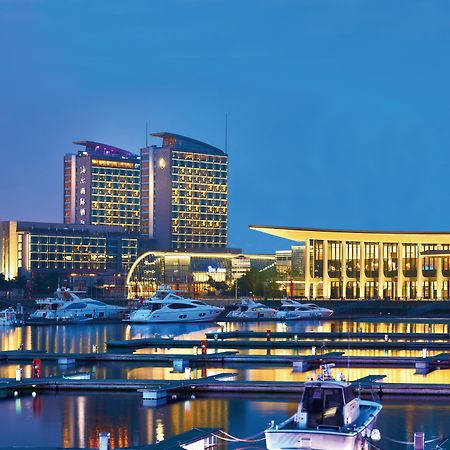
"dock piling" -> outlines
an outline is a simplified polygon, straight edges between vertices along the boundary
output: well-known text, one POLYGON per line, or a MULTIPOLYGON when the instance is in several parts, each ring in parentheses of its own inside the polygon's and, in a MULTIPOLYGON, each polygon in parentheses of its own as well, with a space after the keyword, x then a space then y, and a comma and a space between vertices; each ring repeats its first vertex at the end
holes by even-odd
POLYGON ((17 367, 16 370, 16 376, 15 380, 18 382, 21 382, 22 380, 23 373, 23 369, 19 367, 17 367))
POLYGON ((423 432, 415 432, 414 435, 414 450, 424 450, 425 448, 425 436, 423 432))
POLYGON ((110 433, 108 432, 100 432, 99 435, 99 450, 109 450, 110 448, 110 433))

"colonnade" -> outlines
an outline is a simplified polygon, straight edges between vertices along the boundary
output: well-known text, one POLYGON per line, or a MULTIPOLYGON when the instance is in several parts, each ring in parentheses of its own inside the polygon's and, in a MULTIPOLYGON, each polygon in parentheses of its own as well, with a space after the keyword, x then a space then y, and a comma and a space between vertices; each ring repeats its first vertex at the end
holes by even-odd
MULTIPOLYGON (((405 264, 403 247, 405 244, 401 242, 396 242, 396 268, 394 276, 386 276, 384 266, 385 258, 384 251, 386 242, 351 241, 352 245, 359 245, 359 255, 358 262, 359 268, 357 276, 348 275, 347 266, 348 261, 347 248, 348 241, 332 240, 340 245, 340 276, 330 276, 329 265, 329 239, 317 240, 323 243, 322 252, 322 273, 318 275, 315 272, 314 261, 314 240, 306 238, 305 243, 304 274, 305 272, 304 295, 308 298, 318 298, 320 289, 323 298, 332 298, 332 286, 339 282, 341 298, 346 298, 348 283, 357 283, 359 290, 357 297, 366 298, 366 288, 369 283, 376 282, 375 292, 370 295, 381 299, 385 297, 385 288, 387 284, 395 285, 394 289, 390 290, 390 297, 405 299, 415 298, 424 299, 424 286, 426 282, 431 294, 427 296, 439 300, 443 299, 444 282, 447 282, 446 298, 449 298, 448 286, 449 278, 445 277, 442 271, 442 257, 433 255, 433 269, 437 274, 433 276, 424 276, 424 258, 422 244, 417 244, 417 256, 415 264, 417 274, 413 277, 405 275, 405 264), (378 273, 376 277, 366 274, 366 247, 369 243, 378 247, 378 273)), ((434 244, 437 251, 442 249, 441 244, 434 244)))

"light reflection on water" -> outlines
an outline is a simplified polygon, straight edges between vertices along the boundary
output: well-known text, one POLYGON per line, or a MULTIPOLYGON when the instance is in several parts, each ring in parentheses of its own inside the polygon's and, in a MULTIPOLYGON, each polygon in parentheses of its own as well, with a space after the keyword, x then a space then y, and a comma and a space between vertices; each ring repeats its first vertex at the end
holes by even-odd
MULTIPOLYGON (((85 395, 60 394, 50 395, 27 396, 0 401, 0 446, 27 446, 98 447, 98 433, 104 431, 111 433, 112 448, 151 444, 160 439, 172 436, 195 427, 219 427, 232 434, 242 437, 250 436, 262 431, 272 419, 279 422, 293 414, 297 407, 298 398, 294 396, 276 396, 267 395, 262 400, 254 397, 233 396, 196 398, 180 398, 158 407, 144 406, 139 394, 85 395), (22 433, 25 425, 28 432, 22 433)), ((414 432, 425 431, 427 439, 448 434, 448 424, 450 420, 450 404, 437 398, 422 398, 419 403, 416 398, 383 398, 383 409, 376 425, 381 431, 382 439, 379 445, 383 450, 396 450, 404 447, 386 439, 411 440, 414 432)), ((242 448, 243 444, 224 445, 219 448, 232 449, 242 448)), ((442 447, 449 449, 448 444, 442 447)))
MULTIPOLYGON (((90 372, 91 378, 106 379, 155 380, 184 380, 184 373, 174 373, 172 367, 159 367, 144 365, 123 363, 81 364, 67 368, 60 367, 56 364, 49 364, 43 363, 42 377, 59 376, 69 373, 90 372)), ((248 366, 239 366, 235 367, 204 367, 192 368, 191 377, 196 378, 215 375, 222 373, 237 373, 237 380, 260 381, 274 380, 279 381, 307 381, 312 378, 316 379, 319 372, 314 370, 301 373, 295 372, 289 367, 280 367, 276 366, 252 368, 248 366)), ((450 369, 436 370, 426 375, 416 375, 413 368, 344 368, 334 368, 334 373, 342 372, 347 380, 354 380, 369 375, 386 375, 383 381, 390 383, 405 383, 450 384, 450 369)), ((0 366, 0 378, 14 378, 17 364, 5 364, 0 366)), ((31 377, 31 364, 19 364, 23 368, 25 377, 31 377)))
MULTIPOLYGON (((91 352, 93 345, 97 345, 100 351, 104 349, 107 341, 150 337, 154 334, 174 334, 179 339, 203 339, 206 332, 213 332, 221 329, 225 331, 246 330, 264 331, 268 329, 275 331, 330 331, 333 322, 335 331, 408 332, 429 332, 442 333, 448 331, 448 325, 440 323, 385 323, 379 322, 327 321, 317 322, 300 321, 286 323, 279 322, 241 323, 233 322, 186 324, 160 324, 156 325, 104 324, 41 326, 0 329, 0 350, 16 350, 23 342, 25 349, 45 350, 51 352, 91 352)), ((64 370, 55 364, 44 363, 43 376, 59 375, 65 371, 95 371, 92 377, 105 378, 148 379, 183 379, 185 374, 172 373, 172 367, 155 367, 148 364, 106 363, 93 365, 85 364, 64 370)), ((303 381, 315 374, 313 372, 293 373, 291 367, 259 366, 255 368, 240 365, 235 368, 231 365, 226 368, 214 367, 193 369, 192 376, 198 377, 225 372, 236 372, 242 380, 255 380, 303 381)), ((436 370, 425 376, 414 374, 413 368, 337 368, 345 374, 348 379, 354 379, 370 374, 386 374, 385 382, 399 382, 450 383, 450 369, 436 370)), ((350 342, 350 349, 345 349, 345 354, 353 356, 399 356, 422 357, 422 351, 386 350, 352 350, 350 342)), ((16 364, 0 364, 0 377, 13 378, 15 374, 16 364)), ((311 354, 310 348, 299 350, 272 350, 273 355, 311 354)), ((193 349, 157 349, 158 354, 172 353, 193 354, 193 349)), ((240 354, 252 354, 265 355, 267 350, 239 350, 240 354)), ((26 377, 31 376, 31 365, 22 365, 26 377)), ((155 353, 156 349, 140 349, 137 353, 155 353)), ((327 342, 326 347, 318 350, 322 352, 332 350, 332 344, 327 342)), ((441 351, 429 351, 430 356, 441 351)), ((218 350, 209 349, 210 354, 218 350)))

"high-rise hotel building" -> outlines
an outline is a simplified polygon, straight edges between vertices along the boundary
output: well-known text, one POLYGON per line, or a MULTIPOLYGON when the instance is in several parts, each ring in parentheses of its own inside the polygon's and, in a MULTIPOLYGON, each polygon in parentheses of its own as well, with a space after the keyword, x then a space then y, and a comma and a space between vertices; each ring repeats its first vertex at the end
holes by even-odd
POLYGON ((94 225, 120 226, 129 231, 139 231, 140 221, 140 162, 138 156, 119 148, 104 144, 88 141, 78 141, 73 143, 85 147, 75 154, 66 154, 64 158, 64 223, 94 225))
POLYGON ((191 138, 167 132, 152 133, 152 136, 163 138, 162 147, 152 146, 141 149, 141 233, 156 240, 158 248, 166 250, 213 249, 227 248, 228 226, 228 155, 218 148, 191 138))

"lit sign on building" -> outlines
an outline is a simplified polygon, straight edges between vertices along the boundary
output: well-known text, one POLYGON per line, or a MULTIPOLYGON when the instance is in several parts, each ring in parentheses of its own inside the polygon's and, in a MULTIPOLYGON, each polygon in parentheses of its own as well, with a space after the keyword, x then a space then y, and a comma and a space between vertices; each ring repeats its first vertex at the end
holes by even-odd
POLYGON ((226 269, 224 268, 215 268, 211 266, 208 266, 208 273, 226 273, 226 269))

